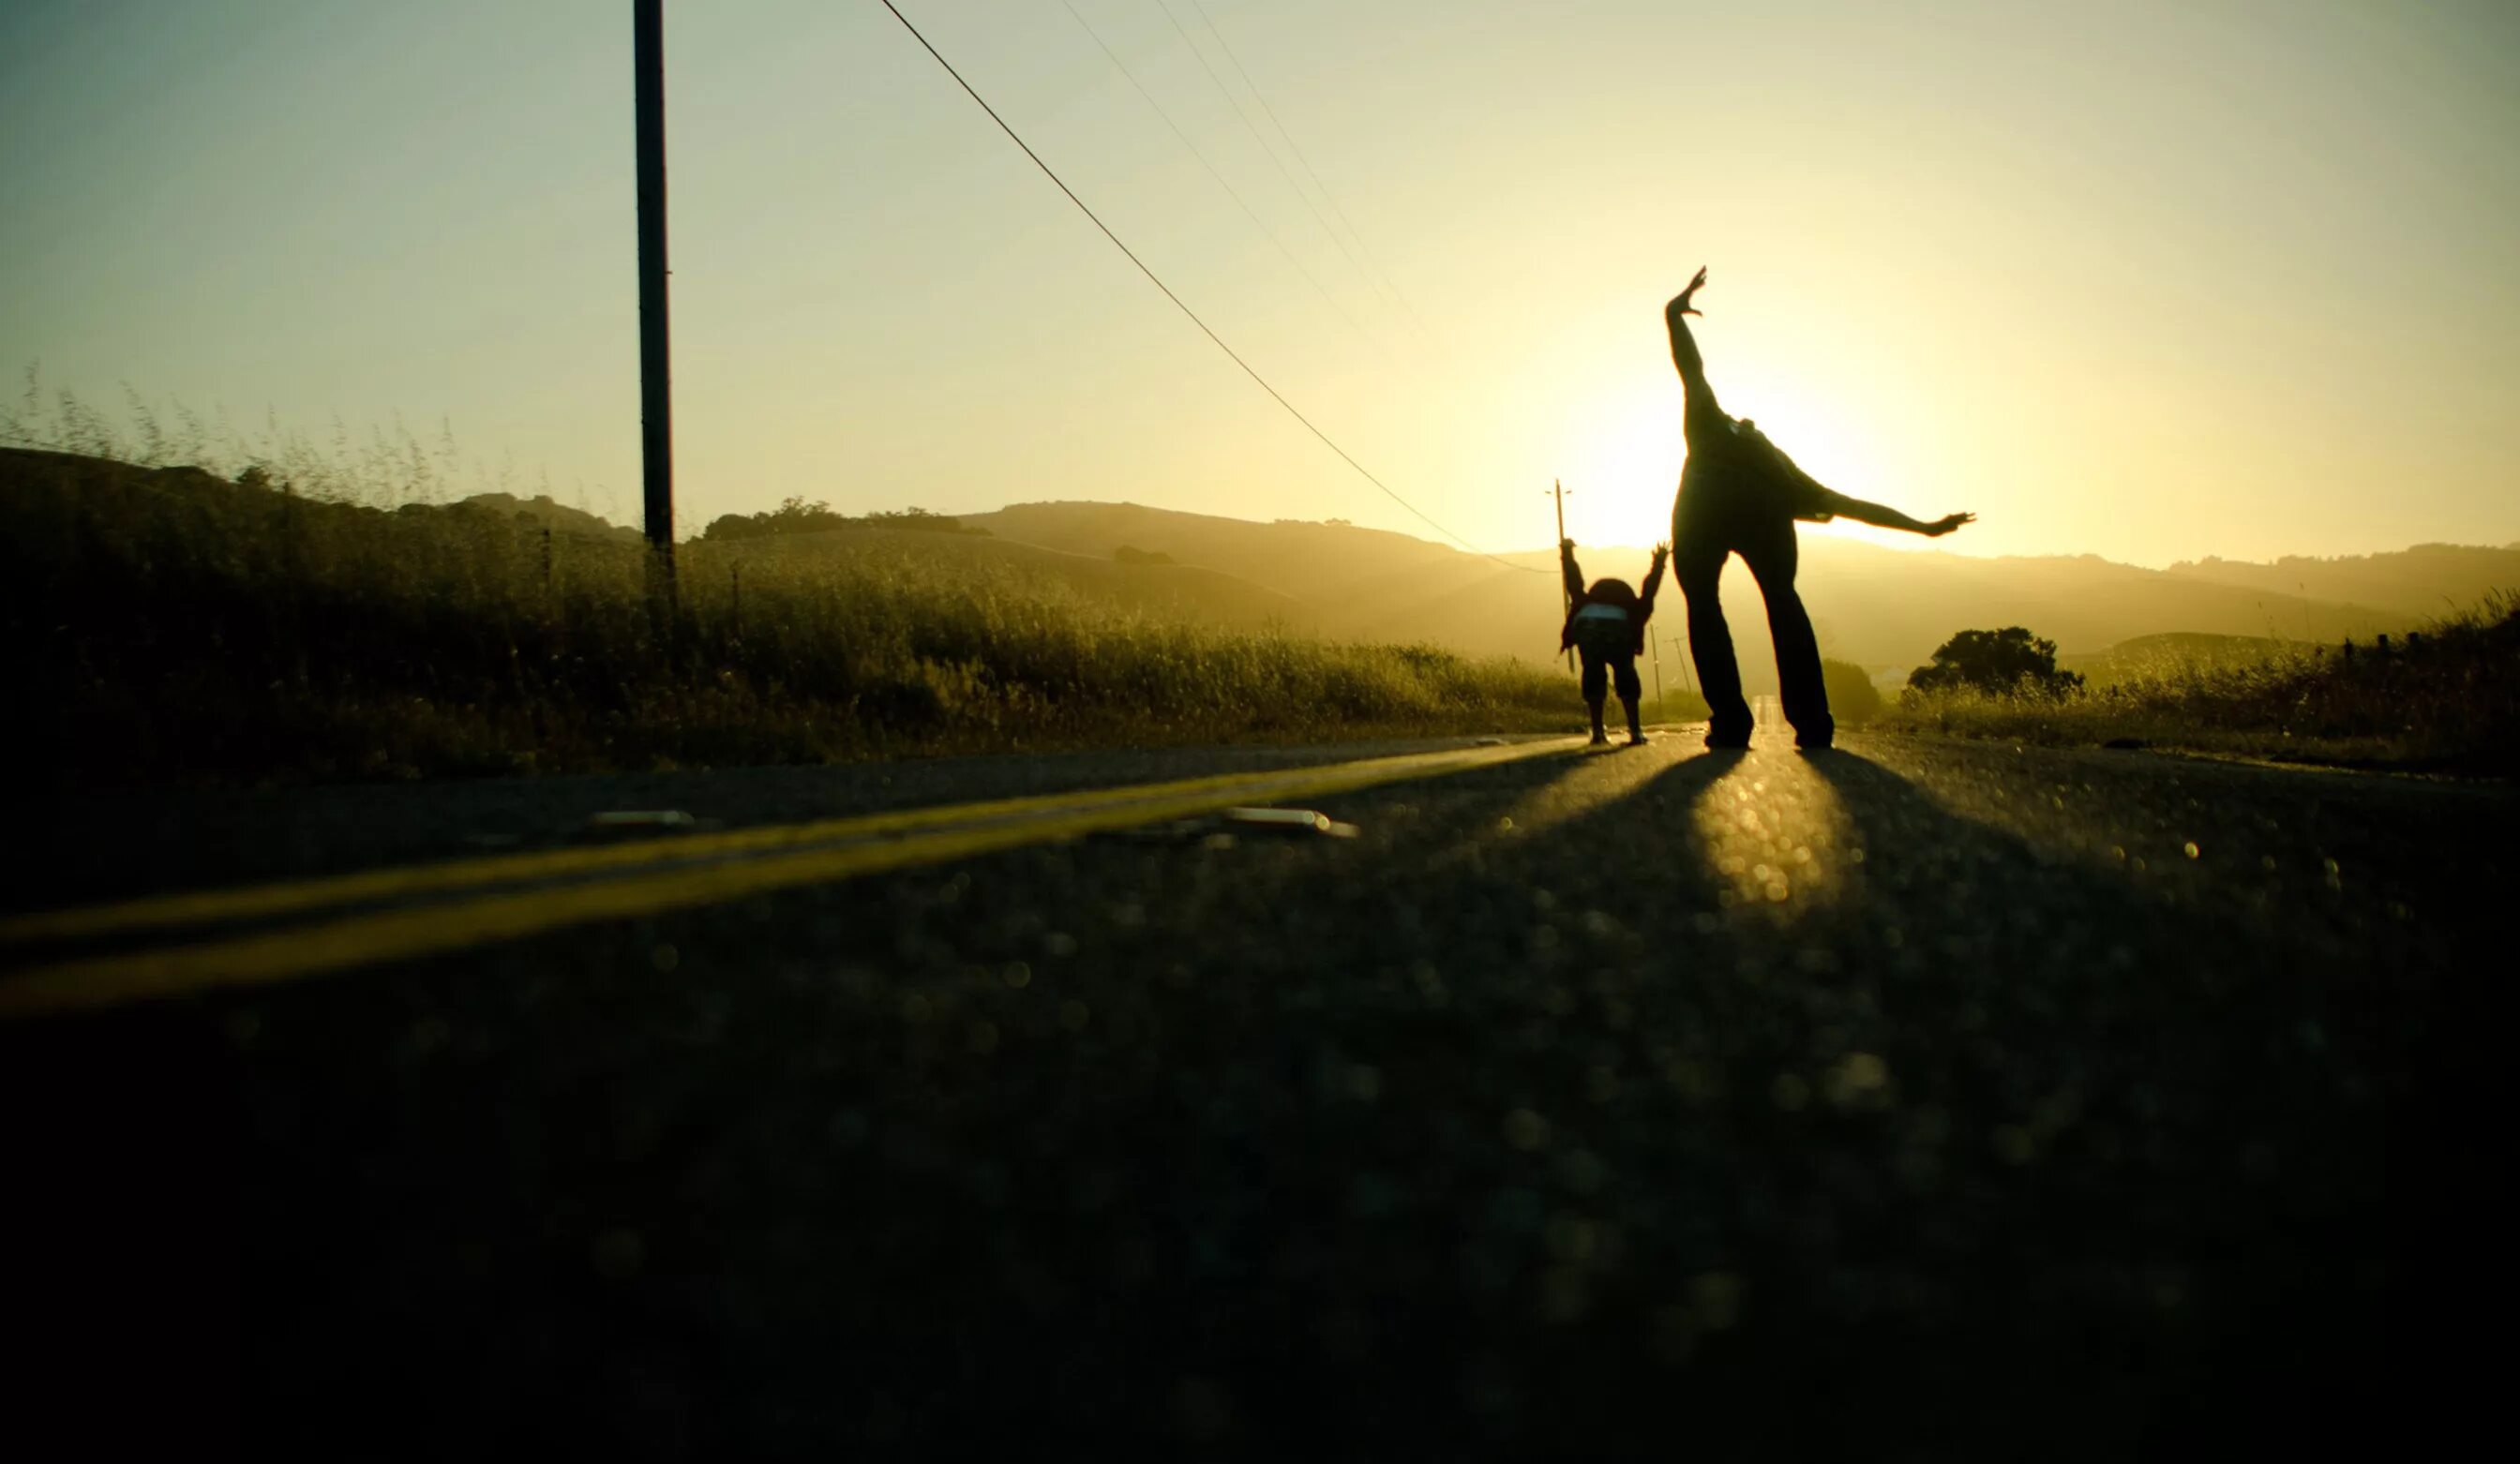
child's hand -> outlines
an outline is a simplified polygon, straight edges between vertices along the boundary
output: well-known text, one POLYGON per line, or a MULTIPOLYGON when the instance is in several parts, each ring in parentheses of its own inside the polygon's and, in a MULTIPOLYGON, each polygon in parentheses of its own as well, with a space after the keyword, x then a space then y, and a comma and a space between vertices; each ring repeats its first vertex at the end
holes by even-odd
POLYGON ((1944 516, 1927 526, 1927 535, 1933 537, 1940 537, 1955 531, 1961 526, 1975 521, 1974 512, 1958 512, 1944 516))
POLYGON ((1653 557, 1656 561, 1666 560, 1669 556, 1670 549, 1668 542, 1658 542, 1654 547, 1652 552, 1653 557))

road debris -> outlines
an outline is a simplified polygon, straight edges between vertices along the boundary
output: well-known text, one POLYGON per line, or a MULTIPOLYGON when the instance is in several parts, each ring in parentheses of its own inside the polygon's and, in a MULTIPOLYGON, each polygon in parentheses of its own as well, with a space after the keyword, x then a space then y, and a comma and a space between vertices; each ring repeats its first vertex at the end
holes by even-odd
POLYGON ((1334 821, 1327 815, 1315 810, 1261 808, 1233 808, 1224 810, 1221 817, 1226 822, 1251 830, 1304 834, 1309 833, 1337 838, 1354 838, 1359 831, 1355 825, 1334 821))
POLYGON ((600 812, 589 817, 587 827, 600 831, 664 829, 688 829, 696 826, 698 821, 691 814, 680 810, 627 810, 600 812))
POLYGON ((618 810, 599 812, 590 816, 584 823, 562 837, 564 842, 603 842, 662 834, 679 834, 711 831, 724 827, 723 821, 715 819, 701 819, 682 810, 665 809, 661 810, 618 810))
POLYGON ((1130 842, 1169 844, 1193 842, 1205 852, 1223 852, 1237 847, 1238 833, 1255 836, 1351 838, 1358 836, 1358 826, 1333 820, 1318 810, 1268 808, 1233 808, 1212 815, 1110 831, 1108 837, 1130 842))

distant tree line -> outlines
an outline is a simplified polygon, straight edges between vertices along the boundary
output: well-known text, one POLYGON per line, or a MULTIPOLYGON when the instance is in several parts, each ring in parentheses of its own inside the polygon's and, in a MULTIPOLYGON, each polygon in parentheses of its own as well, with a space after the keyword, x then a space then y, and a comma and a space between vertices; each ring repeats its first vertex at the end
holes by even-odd
POLYGON ((703 540, 722 541, 815 533, 845 529, 872 528, 984 536, 991 534, 987 528, 963 524, 953 516, 934 513, 917 507, 854 516, 837 513, 825 502, 809 502, 792 496, 784 500, 776 510, 749 514, 725 514, 709 523, 699 537, 703 540))

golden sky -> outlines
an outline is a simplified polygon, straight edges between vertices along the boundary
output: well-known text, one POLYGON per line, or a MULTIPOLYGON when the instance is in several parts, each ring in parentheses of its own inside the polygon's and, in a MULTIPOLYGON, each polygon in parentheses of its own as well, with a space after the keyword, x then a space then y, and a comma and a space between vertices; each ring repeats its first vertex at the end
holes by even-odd
MULTIPOLYGON (((1418 507, 1484 549, 1545 546, 1550 479, 1567 480, 1570 530, 1588 543, 1660 538, 1682 452, 1659 306, 1699 263, 1713 270, 1699 333, 1717 387, 1824 482, 1926 515, 1967 508, 1984 521, 1941 547, 1981 554, 2092 554, 2141 563, 2520 540, 2520 7, 2478 3, 1521 3, 1488 0, 1114 0, 1073 3, 1267 228, 1216 182, 1058 0, 899 0, 906 13, 1132 246, 1278 387, 1418 507)), ((97 401, 141 392, 327 433, 402 421, 626 519, 639 503, 628 6, 609 0, 388 5, 334 0, 25 0, 0 10, 0 356, 97 401)), ((681 527, 799 494, 851 510, 1084 498, 1431 531, 1351 473, 1214 349, 1041 176, 874 0, 668 0, 667 48, 681 527)))

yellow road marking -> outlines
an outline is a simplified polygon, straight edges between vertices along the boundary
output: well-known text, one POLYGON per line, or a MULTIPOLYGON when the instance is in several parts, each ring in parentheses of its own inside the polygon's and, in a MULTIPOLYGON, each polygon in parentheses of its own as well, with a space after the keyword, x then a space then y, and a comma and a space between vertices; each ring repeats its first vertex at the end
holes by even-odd
POLYGON ((38 966, 0 981, 0 1018, 100 1007, 224 987, 275 983, 379 961, 440 954, 592 922, 641 916, 1196 815, 1238 805, 1259 792, 1278 800, 1316 797, 1569 751, 1576 741, 1552 739, 1288 770, 914 811, 602 849, 520 856, 103 908, 142 912, 131 925, 86 925, 81 930, 116 930, 170 923, 157 911, 187 898, 215 903, 215 915, 186 914, 186 920, 317 909, 352 898, 438 891, 537 875, 610 874, 561 888, 492 891, 424 908, 388 909, 278 930, 38 966), (694 867, 649 868, 661 862, 714 857, 694 867), (319 897, 351 886, 356 896, 319 897), (821 848, 835 838, 867 839, 821 848))
MULTIPOLYGON (((0 943, 58 941, 306 912, 334 907, 499 884, 595 874, 660 863, 760 854, 806 844, 908 832, 925 828, 1251 785, 1314 769, 1274 769, 1179 780, 916 809, 604 845, 485 857, 230 889, 200 891, 0 918, 0 943)), ((1396 776, 1417 776, 1415 769, 1439 769, 1470 752, 1494 752, 1494 748, 1451 749, 1328 766, 1331 768, 1386 768, 1396 776)), ((1510 744, 1523 750, 1556 745, 1551 742, 1510 744)))

